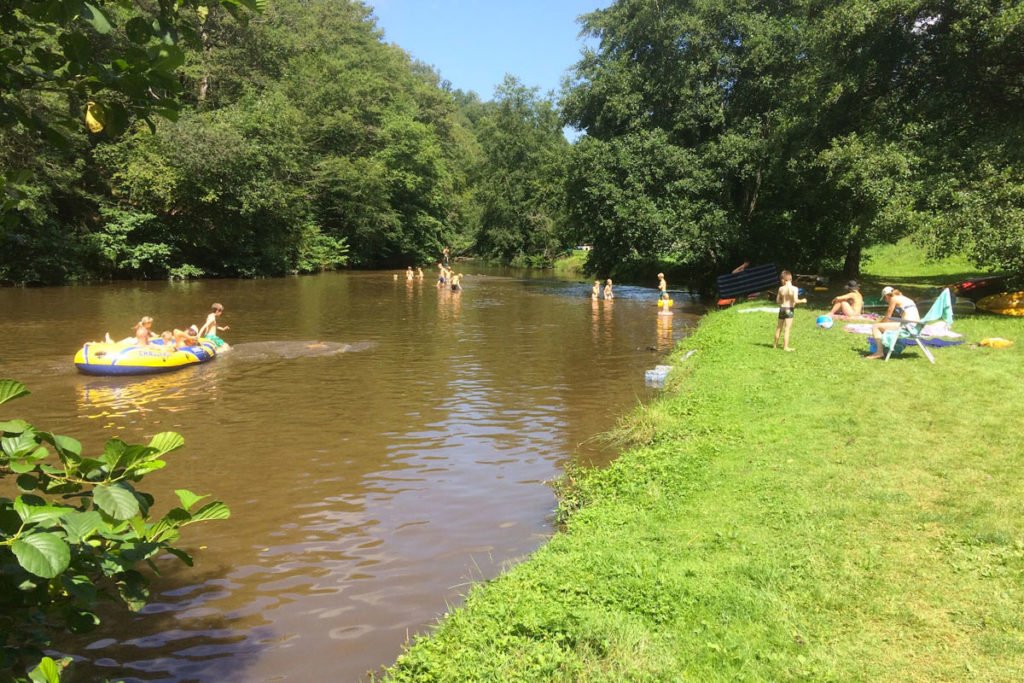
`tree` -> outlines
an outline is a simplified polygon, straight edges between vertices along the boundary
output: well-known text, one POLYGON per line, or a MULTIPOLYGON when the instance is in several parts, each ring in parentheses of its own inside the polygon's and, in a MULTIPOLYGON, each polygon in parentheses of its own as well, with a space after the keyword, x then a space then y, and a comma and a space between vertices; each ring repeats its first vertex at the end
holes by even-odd
POLYGON ((479 253, 509 261, 524 263, 534 262, 549 264, 561 249, 565 238, 563 164, 569 146, 563 135, 557 111, 552 100, 538 97, 537 89, 525 87, 517 78, 508 75, 496 89, 496 97, 475 124, 483 154, 475 200, 480 208, 479 226, 476 232, 476 246, 479 253))
MULTIPOLYGON (((695 232, 693 223, 678 223, 676 247, 713 274, 740 257, 783 260, 793 267, 820 268, 843 266, 850 275, 857 272, 863 247, 907 234, 922 234, 936 252, 966 249, 985 265, 1020 268, 1016 247, 1024 241, 1019 225, 1022 169, 1020 145, 1020 69, 1024 62, 1024 13, 1007 1, 851 0, 824 4, 804 0, 689 3, 624 0, 584 17, 584 30, 601 40, 598 49, 585 52, 562 102, 567 121, 602 143, 620 143, 617 165, 642 170, 644 158, 624 159, 639 137, 660 133, 665 144, 686 150, 692 179, 684 197, 651 196, 645 221, 655 226, 666 201, 698 203, 699 216, 711 211, 716 228, 695 232)), ((570 177, 570 211, 576 231, 588 231, 587 214, 613 215, 616 207, 588 208, 586 162, 572 164, 583 175, 570 177)), ((670 246, 630 241, 626 245, 595 242, 596 258, 604 247, 651 259, 670 246)), ((579 145, 580 155, 594 151, 579 145)))
MULTIPOLYGON (((0 423, 0 479, 14 478, 18 494, 14 499, 0 496, 0 676, 20 678, 26 667, 40 658, 56 632, 89 632, 100 623, 94 609, 101 600, 113 599, 134 611, 140 609, 148 599, 147 580, 137 567, 144 563, 156 572, 153 559, 166 552, 191 565, 193 559, 172 544, 179 538, 180 529, 194 522, 228 518, 228 507, 217 500, 195 508, 203 498, 183 489, 176 491, 180 504, 158 519, 149 517, 153 497, 134 488, 144 475, 165 467, 164 457, 184 444, 182 437, 170 431, 155 435, 148 445, 127 444, 116 438, 108 441, 99 457, 86 457, 78 440, 41 430, 17 418, 0 423)), ((33 680, 58 680, 60 670, 70 662, 45 658, 33 674, 33 680)), ((0 404, 29 393, 23 385, 11 380, 0 380, 0 404)))

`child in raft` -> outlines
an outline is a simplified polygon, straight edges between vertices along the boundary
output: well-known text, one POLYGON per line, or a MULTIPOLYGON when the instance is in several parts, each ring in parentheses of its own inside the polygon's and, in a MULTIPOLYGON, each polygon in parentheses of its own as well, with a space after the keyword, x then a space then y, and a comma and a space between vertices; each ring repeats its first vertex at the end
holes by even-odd
POLYGON ((612 281, 609 277, 606 282, 604 289, 604 298, 608 300, 613 299, 614 297, 612 289, 612 281))
POLYGON ((173 332, 173 339, 176 348, 180 348, 194 345, 198 343, 198 328, 194 325, 192 325, 185 330, 175 329, 173 332))
POLYGON ((671 311, 672 302, 667 291, 663 291, 657 305, 662 309, 658 312, 660 316, 672 316, 673 314, 672 309, 671 311))
POLYGON ((599 297, 601 289, 599 280, 595 280, 594 284, 592 288, 591 298, 596 301, 599 297))
POLYGON ((115 343, 107 332, 105 335, 105 343, 114 343, 121 345, 126 345, 135 344, 140 346, 144 346, 149 344, 151 333, 150 329, 154 320, 149 316, 144 316, 133 328, 134 332, 133 336, 127 337, 115 343))
POLYGON ((224 309, 222 305, 218 303, 211 304, 211 311, 208 315, 206 320, 202 327, 199 328, 197 336, 210 338, 216 341, 220 339, 217 335, 217 331, 225 331, 230 329, 229 325, 221 327, 217 326, 217 321, 224 309))
POLYGON ((777 348, 780 334, 783 333, 784 351, 794 351, 789 345, 790 332, 794 316, 794 309, 797 304, 806 303, 806 299, 799 298, 799 291, 792 283, 792 274, 787 270, 783 270, 780 276, 781 285, 778 291, 776 298, 779 307, 778 322, 774 337, 773 348, 777 348))

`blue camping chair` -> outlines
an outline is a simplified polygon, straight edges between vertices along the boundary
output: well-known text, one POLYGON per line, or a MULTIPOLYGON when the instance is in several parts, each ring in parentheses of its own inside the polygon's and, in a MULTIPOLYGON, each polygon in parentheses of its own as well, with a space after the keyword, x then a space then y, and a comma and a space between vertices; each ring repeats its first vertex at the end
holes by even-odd
POLYGON ((930 362, 934 364, 935 360, 932 354, 926 347, 921 338, 922 332, 925 326, 940 321, 944 321, 949 325, 953 323, 952 306, 952 300, 949 288, 945 288, 935 300, 925 316, 919 321, 906 320, 902 318, 890 317, 885 320, 900 322, 900 328, 884 332, 882 336, 882 346, 887 349, 884 360, 888 360, 898 342, 909 339, 909 343, 916 342, 930 362))

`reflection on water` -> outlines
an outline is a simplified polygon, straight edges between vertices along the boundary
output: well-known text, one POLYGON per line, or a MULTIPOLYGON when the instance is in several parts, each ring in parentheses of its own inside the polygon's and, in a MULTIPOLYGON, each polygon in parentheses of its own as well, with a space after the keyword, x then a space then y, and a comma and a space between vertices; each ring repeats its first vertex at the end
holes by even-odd
POLYGON ((346 273, 276 280, 130 284, 0 292, 0 305, 19 336, 0 338, 1 373, 26 382, 34 394, 5 407, 47 429, 76 436, 93 452, 111 435, 141 443, 167 428, 182 432, 187 442, 143 486, 165 504, 181 486, 222 499, 232 507, 231 519, 187 530, 181 545, 197 559, 192 569, 164 559, 151 604, 136 616, 110 611, 99 632, 60 643, 80 660, 80 679, 238 681, 288 679, 354 680, 394 659, 408 634, 421 632, 464 593, 467 581, 485 578, 538 547, 549 534, 554 498, 546 484, 572 455, 599 463, 611 456, 592 437, 653 392, 643 385, 643 375, 697 318, 681 304, 667 321, 658 316, 653 289, 617 287, 614 301, 591 301, 589 285, 466 267, 461 293, 436 286, 436 280, 395 280, 390 273, 346 273), (223 302, 233 350, 205 364, 149 377, 100 378, 78 375, 70 365, 76 344, 149 313, 161 320, 189 320, 213 301, 223 302))

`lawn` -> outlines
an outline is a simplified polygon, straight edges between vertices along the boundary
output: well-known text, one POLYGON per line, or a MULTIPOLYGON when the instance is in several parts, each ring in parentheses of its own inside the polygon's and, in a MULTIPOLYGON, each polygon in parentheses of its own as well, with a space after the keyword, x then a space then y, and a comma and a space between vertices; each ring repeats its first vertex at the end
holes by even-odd
MULTIPOLYGON (((629 445, 611 467, 568 474, 562 485, 565 526, 540 550, 502 576, 472 589, 464 605, 445 616, 430 637, 418 639, 386 675, 397 681, 841 680, 1024 680, 1024 479, 1022 471, 1024 321, 987 315, 968 316, 954 322, 968 343, 936 350, 934 366, 914 349, 888 362, 864 360, 866 337, 813 325, 821 309, 797 309, 790 354, 770 348, 775 316, 733 308, 709 314, 695 334, 677 348, 669 361, 677 365, 661 398, 624 419, 618 433, 629 445), (1015 339, 1013 348, 998 350, 976 345, 987 335, 1015 339)), ((940 280, 952 274, 946 270, 920 276, 940 280)))

